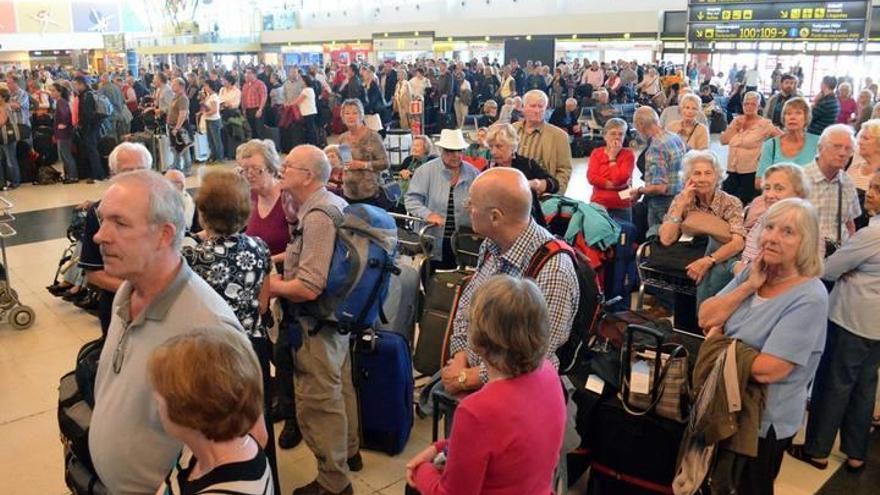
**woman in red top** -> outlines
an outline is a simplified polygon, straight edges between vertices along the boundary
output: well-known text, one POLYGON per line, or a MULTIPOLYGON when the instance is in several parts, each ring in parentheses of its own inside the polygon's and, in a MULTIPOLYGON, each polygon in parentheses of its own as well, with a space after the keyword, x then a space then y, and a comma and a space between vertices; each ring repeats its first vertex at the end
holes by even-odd
POLYGON ((254 139, 240 145, 236 151, 236 158, 242 174, 250 184, 252 207, 251 214, 247 223, 246 234, 262 239, 268 246, 274 263, 283 261, 284 252, 290 239, 290 231, 283 207, 282 192, 278 179, 280 159, 271 140, 258 140, 254 139))
POLYGON ((614 220, 632 222, 631 201, 630 196, 621 197, 620 192, 630 188, 633 171, 635 164, 635 155, 631 149, 623 147, 623 140, 628 128, 625 121, 619 118, 612 118, 607 121, 604 127, 603 136, 606 145, 592 151, 588 164, 587 175, 588 181, 593 187, 591 202, 602 205, 614 220))
POLYGON ((554 470, 560 457, 566 418, 566 408, 559 377, 551 364, 544 358, 549 340, 548 312, 541 290, 531 281, 498 274, 477 289, 470 306, 470 344, 486 365, 490 381, 478 391, 462 399, 456 411, 449 440, 441 440, 415 456, 407 465, 407 482, 423 495, 551 495, 554 470))

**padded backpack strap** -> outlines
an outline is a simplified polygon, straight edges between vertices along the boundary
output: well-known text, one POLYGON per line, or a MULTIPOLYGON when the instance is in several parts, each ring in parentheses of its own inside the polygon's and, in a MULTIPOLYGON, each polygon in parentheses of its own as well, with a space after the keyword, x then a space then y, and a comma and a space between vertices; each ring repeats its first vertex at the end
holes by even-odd
POLYGON ((523 275, 523 276, 535 279, 546 264, 554 256, 561 253, 567 253, 571 258, 574 265, 577 266, 577 257, 572 247, 563 241, 558 239, 550 239, 539 248, 532 257, 523 275))

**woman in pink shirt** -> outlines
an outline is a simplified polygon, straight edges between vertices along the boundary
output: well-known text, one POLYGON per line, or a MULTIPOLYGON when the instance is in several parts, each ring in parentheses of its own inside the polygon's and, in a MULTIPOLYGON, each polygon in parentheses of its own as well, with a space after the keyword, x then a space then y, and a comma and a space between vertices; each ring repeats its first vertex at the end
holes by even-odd
POLYGON ((470 344, 486 364, 489 381, 482 389, 462 399, 456 411, 450 438, 436 443, 415 456, 407 465, 407 482, 423 495, 453 494, 458 495, 551 495, 554 471, 560 456, 566 417, 566 411, 559 377, 550 362, 544 359, 549 339, 548 311, 541 290, 530 280, 497 274, 476 291, 470 306, 470 344))
POLYGON ((849 83, 843 82, 838 87, 839 112, 837 118, 837 123, 847 124, 851 124, 854 119, 858 117, 859 113, 859 107, 857 102, 852 97, 852 87, 849 83))

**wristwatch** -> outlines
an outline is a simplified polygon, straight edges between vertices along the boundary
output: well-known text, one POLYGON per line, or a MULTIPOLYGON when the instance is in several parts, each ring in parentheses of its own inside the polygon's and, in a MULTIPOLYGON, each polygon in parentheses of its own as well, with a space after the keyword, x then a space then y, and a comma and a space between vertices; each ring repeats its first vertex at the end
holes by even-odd
POLYGON ((717 259, 713 256, 715 255, 711 254, 707 256, 711 261, 712 262, 712 266, 715 266, 717 263, 717 259))
POLYGON ((463 369, 459 374, 457 380, 458 383, 462 390, 466 390, 467 372, 463 369))

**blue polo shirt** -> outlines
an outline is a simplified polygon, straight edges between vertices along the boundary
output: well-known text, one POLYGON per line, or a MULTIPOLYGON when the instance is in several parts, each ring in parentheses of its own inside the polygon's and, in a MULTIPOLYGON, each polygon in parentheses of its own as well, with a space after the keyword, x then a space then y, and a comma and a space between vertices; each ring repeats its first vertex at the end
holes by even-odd
MULTIPOLYGON (((802 424, 806 407, 808 385, 814 377, 824 348, 828 313, 828 297, 826 289, 817 277, 790 288, 787 292, 769 299, 763 299, 754 294, 745 300, 726 322, 724 330, 725 336, 737 339, 761 351, 792 363, 796 366, 787 377, 768 386, 766 403, 759 431, 760 438, 766 438, 770 426, 774 428, 776 439, 784 439, 794 436, 802 424)), ((747 280, 750 268, 744 270, 721 291, 719 295, 728 293, 747 280)))

